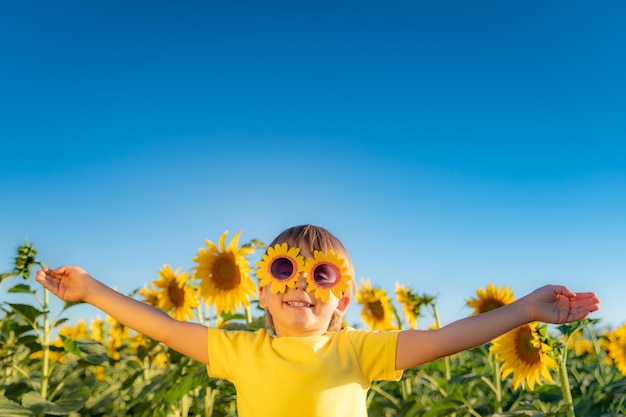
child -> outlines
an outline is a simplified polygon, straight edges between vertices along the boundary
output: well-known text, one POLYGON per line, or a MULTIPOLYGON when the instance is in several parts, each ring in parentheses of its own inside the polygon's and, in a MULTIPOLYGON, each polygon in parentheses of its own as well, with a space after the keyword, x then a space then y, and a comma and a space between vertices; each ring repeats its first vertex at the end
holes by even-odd
POLYGON ((120 294, 96 280, 78 266, 62 266, 54 270, 44 269, 37 272, 36 280, 65 301, 85 301, 104 311, 125 325, 207 365, 209 375, 233 381, 236 389, 239 416, 367 416, 365 395, 373 380, 399 380, 403 370, 483 344, 521 325, 534 321, 564 323, 580 320, 599 308, 599 300, 594 293, 575 293, 563 286, 550 285, 542 287, 512 303, 489 312, 459 320, 437 330, 376 331, 341 328, 341 323, 354 291, 353 269, 349 256, 339 240, 323 228, 308 225, 289 228, 276 237, 258 264, 260 305, 266 309, 267 331, 229 331, 175 320, 154 307, 120 294))

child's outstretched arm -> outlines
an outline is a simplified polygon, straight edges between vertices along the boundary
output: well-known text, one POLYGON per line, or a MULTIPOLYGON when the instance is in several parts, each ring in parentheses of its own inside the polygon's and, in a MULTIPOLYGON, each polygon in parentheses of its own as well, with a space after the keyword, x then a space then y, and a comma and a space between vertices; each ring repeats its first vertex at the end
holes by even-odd
POLYGON ((599 309, 599 299, 594 292, 575 293, 565 286, 549 285, 540 288, 512 303, 491 311, 459 320, 437 330, 428 331, 410 330, 399 332, 396 356, 396 369, 404 369, 412 367, 483 344, 515 328, 533 321, 561 324, 580 320, 599 309))
POLYGON ((62 266, 53 270, 45 268, 37 272, 35 279, 47 289, 60 298, 66 301, 84 301, 100 309, 125 325, 155 340, 162 342, 179 352, 203 363, 208 363, 207 338, 207 328, 196 323, 177 321, 161 311, 147 304, 126 296, 99 282, 81 268, 73 266, 62 266))

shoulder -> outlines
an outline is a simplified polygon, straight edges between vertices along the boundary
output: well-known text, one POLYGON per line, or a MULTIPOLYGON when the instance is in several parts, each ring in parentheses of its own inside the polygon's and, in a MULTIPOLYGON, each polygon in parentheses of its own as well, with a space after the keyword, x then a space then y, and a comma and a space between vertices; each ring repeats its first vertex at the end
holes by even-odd
POLYGON ((396 344, 399 332, 398 330, 387 330, 383 331, 379 330, 359 329, 348 327, 335 333, 334 337, 338 340, 345 340, 355 346, 359 346, 373 344, 386 344, 391 343, 395 345, 396 344))
POLYGON ((253 332, 244 330, 228 330, 217 328, 208 328, 208 336, 209 344, 218 343, 238 344, 243 343, 247 344, 252 343, 264 342, 270 340, 272 337, 264 328, 253 332))
POLYGON ((336 337, 344 340, 344 345, 358 361, 362 373, 371 381, 380 379, 385 380, 398 380, 402 373, 395 370, 395 362, 398 336, 400 332, 399 330, 371 330, 347 328, 337 332, 336 337))

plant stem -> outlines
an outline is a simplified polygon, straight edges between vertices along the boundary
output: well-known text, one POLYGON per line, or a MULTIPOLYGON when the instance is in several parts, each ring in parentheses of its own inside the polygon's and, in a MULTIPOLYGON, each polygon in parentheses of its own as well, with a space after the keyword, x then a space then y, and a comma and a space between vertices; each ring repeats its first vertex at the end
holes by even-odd
MULTIPOLYGON (((492 360, 493 366, 493 377, 495 389, 494 392, 495 396, 494 403, 494 411, 500 413, 498 412, 502 412, 502 391, 500 375, 500 363, 492 360)), ((492 355, 491 353, 488 355, 492 355)))
POLYGON ((215 400, 218 393, 218 389, 212 389, 209 387, 207 387, 205 392, 204 401, 204 417, 212 417, 215 405, 215 400))
POLYGON ((197 309, 198 321, 199 324, 205 325, 205 323, 204 312, 202 308, 203 306, 202 302, 199 302, 198 305, 197 309))
POLYGON ((565 403, 567 407, 567 417, 575 417, 575 414, 569 381, 567 369, 567 347, 564 347, 561 356, 560 361, 559 372, 559 376, 563 398, 565 403))
POLYGON ((192 400, 189 394, 185 394, 181 400, 181 415, 184 416, 188 416, 192 404, 192 400))
MULTIPOLYGON (((451 377, 450 357, 448 356, 443 357, 444 361, 445 375, 446 381, 450 381, 451 377)), ((439 318, 438 311, 435 304, 432 304, 434 318, 435 320, 435 325, 437 329, 441 328, 439 318)))
POLYGON ((49 306, 49 291, 44 288, 43 313, 43 330, 42 351, 43 355, 42 360, 42 368, 41 395, 44 400, 47 399, 48 389, 50 359, 49 355, 50 349, 50 339, 49 306))

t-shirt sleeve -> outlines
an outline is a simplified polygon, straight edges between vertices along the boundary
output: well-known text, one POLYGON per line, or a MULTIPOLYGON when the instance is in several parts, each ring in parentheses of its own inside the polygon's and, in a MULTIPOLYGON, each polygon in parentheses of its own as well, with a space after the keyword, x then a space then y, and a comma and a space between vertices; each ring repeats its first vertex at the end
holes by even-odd
POLYGON ((242 356, 248 349, 242 352, 242 347, 250 346, 255 337, 255 333, 244 331, 228 331, 216 328, 209 328, 207 336, 208 338, 208 350, 209 362, 207 369, 209 376, 219 378, 230 380, 234 379, 239 371, 242 356))
POLYGON ((359 358, 361 369, 364 376, 371 381, 378 380, 383 380, 398 381, 402 376, 402 370, 396 370, 395 366, 397 342, 399 331, 376 331, 351 329, 347 334, 359 358))

